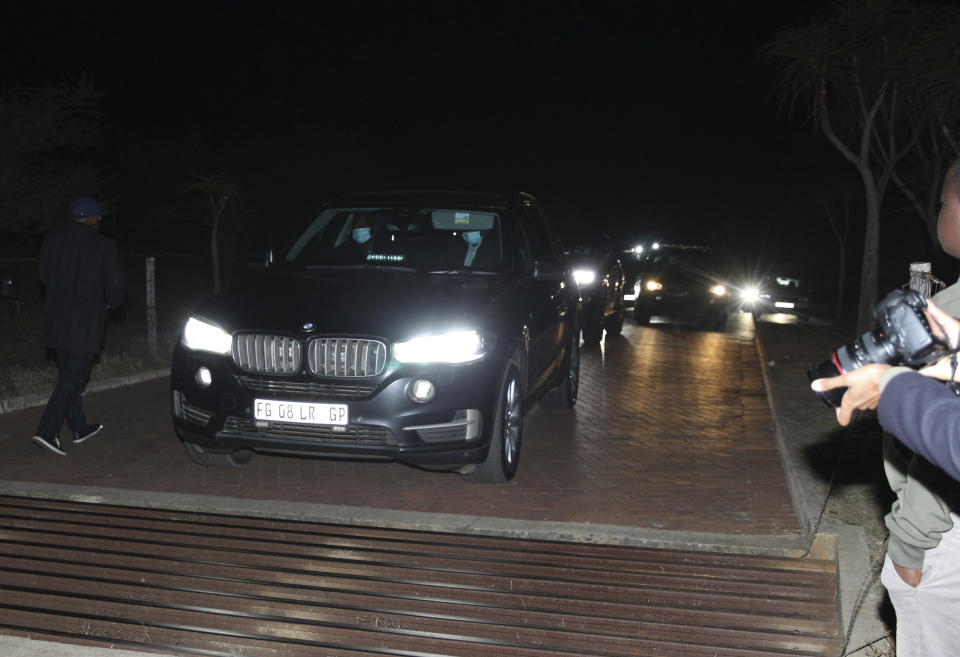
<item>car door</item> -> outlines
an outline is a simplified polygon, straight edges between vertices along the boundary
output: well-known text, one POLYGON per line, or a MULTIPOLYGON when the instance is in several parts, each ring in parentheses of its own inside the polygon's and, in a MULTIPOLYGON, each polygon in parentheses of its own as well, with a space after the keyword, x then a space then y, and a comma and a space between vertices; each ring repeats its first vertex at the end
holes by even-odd
POLYGON ((562 257, 558 242, 548 227, 536 206, 526 205, 520 209, 520 228, 531 259, 527 266, 529 271, 526 280, 529 299, 530 362, 531 380, 530 391, 535 391, 547 383, 562 362, 567 342, 568 303, 562 257))

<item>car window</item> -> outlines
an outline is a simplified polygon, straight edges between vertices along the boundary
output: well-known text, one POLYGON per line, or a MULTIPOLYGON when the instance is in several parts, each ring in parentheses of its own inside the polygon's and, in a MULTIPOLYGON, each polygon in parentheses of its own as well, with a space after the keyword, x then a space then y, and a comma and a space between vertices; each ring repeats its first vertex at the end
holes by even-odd
POLYGON ((499 271, 503 266, 503 241, 501 216, 496 212, 457 208, 408 207, 377 207, 373 208, 329 208, 309 224, 285 255, 286 262, 303 267, 329 267, 377 264, 397 265, 424 270, 451 270, 470 269, 499 271))
POLYGON ((528 240, 532 256, 536 261, 552 261, 557 260, 552 237, 537 209, 531 206, 523 207, 521 224, 528 240))

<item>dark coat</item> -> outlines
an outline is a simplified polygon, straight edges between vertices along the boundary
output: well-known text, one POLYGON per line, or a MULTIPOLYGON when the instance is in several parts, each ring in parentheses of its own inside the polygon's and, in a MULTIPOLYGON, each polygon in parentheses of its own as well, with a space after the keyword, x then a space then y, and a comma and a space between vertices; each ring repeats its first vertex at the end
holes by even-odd
POLYGON ((956 479, 960 481, 960 401, 955 394, 940 382, 915 372, 908 372, 892 377, 884 389, 877 408, 878 419, 883 427, 911 449, 939 467, 956 479))
POLYGON ((118 257, 116 246, 113 240, 100 234, 96 228, 80 222, 72 221, 66 225, 51 232, 43 242, 38 257, 38 275, 45 288, 45 321, 44 338, 46 347, 89 353, 100 353, 107 308, 115 308, 123 303, 126 290, 126 278, 118 257))

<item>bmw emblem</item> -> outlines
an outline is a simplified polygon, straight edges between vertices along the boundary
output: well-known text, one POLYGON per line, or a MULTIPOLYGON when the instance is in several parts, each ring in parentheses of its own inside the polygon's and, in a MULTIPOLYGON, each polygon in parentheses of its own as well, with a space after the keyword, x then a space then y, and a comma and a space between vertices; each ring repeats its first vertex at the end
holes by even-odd
POLYGON ((302 331, 307 332, 311 332, 315 330, 316 326, 314 323, 310 322, 304 322, 301 326, 302 331))

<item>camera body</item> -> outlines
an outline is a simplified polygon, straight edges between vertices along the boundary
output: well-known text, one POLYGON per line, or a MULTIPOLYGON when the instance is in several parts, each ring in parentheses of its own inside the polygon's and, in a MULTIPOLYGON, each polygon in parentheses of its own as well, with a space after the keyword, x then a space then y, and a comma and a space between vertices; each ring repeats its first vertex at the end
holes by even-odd
MULTIPOLYGON (((926 301, 921 294, 913 290, 898 290, 893 291, 877 304, 875 311, 877 327, 837 350, 826 360, 809 368, 807 373, 810 380, 836 376, 872 363, 907 366, 917 368, 935 361, 950 352, 933 335, 924 312, 926 301)), ((824 402, 833 407, 839 407, 846 387, 817 393, 824 402)))

